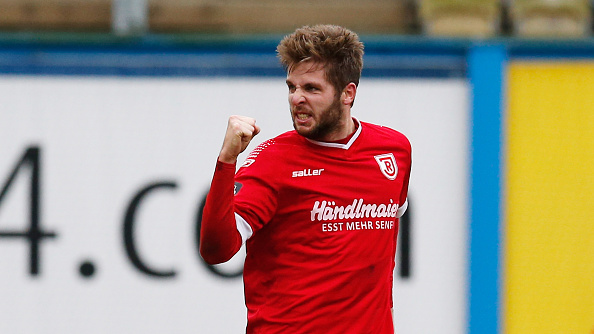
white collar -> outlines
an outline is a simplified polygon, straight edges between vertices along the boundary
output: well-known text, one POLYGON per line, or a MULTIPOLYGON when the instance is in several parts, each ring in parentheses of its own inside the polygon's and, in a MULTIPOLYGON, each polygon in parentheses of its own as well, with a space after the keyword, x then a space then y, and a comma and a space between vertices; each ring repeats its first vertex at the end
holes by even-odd
POLYGON ((348 150, 358 137, 360 135, 362 128, 362 126, 358 119, 354 117, 351 118, 358 124, 358 125, 357 129, 353 135, 350 139, 346 144, 328 142, 318 141, 307 138, 306 139, 312 143, 322 146, 327 147, 339 148, 341 149, 348 150))

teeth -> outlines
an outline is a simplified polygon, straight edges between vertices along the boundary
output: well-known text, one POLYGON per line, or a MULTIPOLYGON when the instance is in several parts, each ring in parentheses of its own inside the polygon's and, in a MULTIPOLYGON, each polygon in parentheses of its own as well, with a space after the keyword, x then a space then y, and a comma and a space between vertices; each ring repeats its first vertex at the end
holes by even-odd
POLYGON ((308 118, 308 115, 306 114, 298 114, 297 117, 298 118, 303 120, 304 119, 308 118))

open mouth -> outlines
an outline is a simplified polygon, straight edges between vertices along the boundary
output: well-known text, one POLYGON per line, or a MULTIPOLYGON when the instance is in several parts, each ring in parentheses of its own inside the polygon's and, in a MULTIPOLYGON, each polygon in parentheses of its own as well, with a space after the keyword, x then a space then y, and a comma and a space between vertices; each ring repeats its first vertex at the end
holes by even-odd
POLYGON ((308 113, 298 112, 294 114, 294 124, 297 126, 305 127, 310 125, 311 120, 313 119, 312 115, 308 113))

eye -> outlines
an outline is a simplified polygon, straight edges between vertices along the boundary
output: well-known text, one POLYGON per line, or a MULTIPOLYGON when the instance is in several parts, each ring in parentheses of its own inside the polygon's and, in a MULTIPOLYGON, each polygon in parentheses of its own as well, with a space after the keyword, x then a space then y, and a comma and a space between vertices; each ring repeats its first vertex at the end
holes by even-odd
POLYGON ((306 91, 310 92, 314 92, 319 91, 319 88, 315 86, 310 85, 306 85, 305 88, 306 91))
POLYGON ((296 89, 296 87, 295 86, 291 84, 287 84, 288 89, 290 93, 294 93, 296 89))

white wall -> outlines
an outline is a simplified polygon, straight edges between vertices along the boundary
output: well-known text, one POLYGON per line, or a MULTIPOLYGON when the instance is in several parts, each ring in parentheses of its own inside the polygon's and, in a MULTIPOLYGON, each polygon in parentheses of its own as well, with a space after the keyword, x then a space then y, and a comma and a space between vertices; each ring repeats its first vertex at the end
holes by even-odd
MULTIPOLYGON (((244 114, 256 117, 263 130, 252 145, 291 128, 283 78, 191 78, 17 77, 1 76, 0 86, 0 186, 4 186, 20 158, 29 146, 40 147, 41 192, 40 221, 43 230, 57 233, 57 237, 40 241, 40 273, 34 276, 29 273, 29 245, 25 239, 0 237, 0 312, 0 333, 241 333, 246 324, 241 280, 222 279, 207 271, 200 261, 194 239, 199 205, 208 187, 229 114, 244 114), (144 187, 155 182, 172 182, 176 188, 157 190, 149 195, 138 210, 136 220, 136 248, 146 265, 158 270, 176 270, 176 277, 165 279, 150 277, 134 268, 126 254, 122 234, 125 212, 132 198, 144 187), (92 277, 84 277, 78 271, 84 261, 92 262, 96 270, 92 277)), ((468 87, 465 80, 362 79, 353 114, 362 120, 390 126, 408 135, 413 145, 413 170, 410 189, 412 221, 412 278, 395 282, 395 313, 397 333, 463 333, 466 326, 465 314, 468 135, 468 87)), ((22 168, 0 203, 0 232, 27 230, 29 223, 31 168, 22 168)), ((242 264, 240 255, 238 262, 226 265, 227 270, 235 270, 242 264)))

